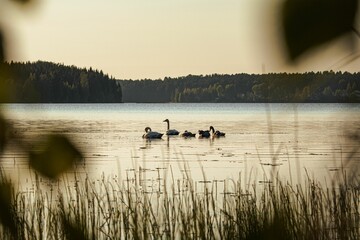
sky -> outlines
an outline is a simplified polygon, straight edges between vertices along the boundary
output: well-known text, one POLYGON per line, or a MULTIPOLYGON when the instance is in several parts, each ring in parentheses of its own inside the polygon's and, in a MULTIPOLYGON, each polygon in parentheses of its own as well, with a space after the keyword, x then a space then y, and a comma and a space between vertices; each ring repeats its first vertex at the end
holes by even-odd
POLYGON ((7 31, 8 60, 21 61, 35 61, 40 60, 98 69, 118 79, 160 79, 158 78, 218 73, 223 74, 248 73, 324 71, 328 70, 358 72, 360 60, 342 66, 345 61, 360 52, 359 39, 350 46, 347 37, 340 38, 304 56, 295 64, 289 64, 283 42, 279 14, 282 0, 106 0, 35 0, 34 6, 23 8, 9 3, 5 0, 0 0, 0 4, 6 4, 6 11, 0 9, 2 24, 7 31))

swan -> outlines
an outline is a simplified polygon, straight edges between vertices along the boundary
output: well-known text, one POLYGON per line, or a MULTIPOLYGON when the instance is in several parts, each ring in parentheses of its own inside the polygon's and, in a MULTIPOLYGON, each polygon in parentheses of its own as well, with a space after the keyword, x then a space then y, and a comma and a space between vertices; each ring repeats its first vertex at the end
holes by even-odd
POLYGON ((221 132, 217 130, 215 131, 214 127, 212 126, 210 126, 210 130, 212 133, 214 138, 215 137, 225 137, 225 133, 223 132, 221 132))
POLYGON ((146 133, 143 136, 143 138, 150 139, 160 139, 163 135, 162 133, 154 132, 152 131, 150 127, 146 127, 145 130, 146 133))
POLYGON ((199 138, 209 138, 210 136, 210 131, 208 130, 200 130, 198 131, 199 135, 199 138))
POLYGON ((185 129, 184 133, 181 134, 181 136, 186 138, 191 137, 195 137, 196 134, 194 133, 189 132, 186 130, 185 129))
POLYGON ((167 128, 166 135, 179 135, 179 131, 178 131, 174 129, 170 129, 170 123, 169 119, 166 119, 162 122, 167 122, 167 128))

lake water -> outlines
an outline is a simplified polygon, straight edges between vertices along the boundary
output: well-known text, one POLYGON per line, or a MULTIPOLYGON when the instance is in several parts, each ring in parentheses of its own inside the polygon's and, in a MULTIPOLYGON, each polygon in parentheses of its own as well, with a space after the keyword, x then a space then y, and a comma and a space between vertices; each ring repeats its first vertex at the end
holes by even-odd
MULTIPOLYGON (((51 132, 60 132, 70 136, 75 144, 85 153, 85 166, 77 169, 91 175, 96 178, 103 174, 110 177, 120 175, 124 178, 128 174, 142 170, 149 181, 159 178, 159 168, 167 172, 163 177, 183 178, 186 173, 197 181, 221 181, 225 179, 243 180, 248 183, 253 182, 260 183, 272 179, 273 174, 294 184, 304 180, 307 175, 322 181, 330 181, 338 173, 341 166, 348 170, 354 166, 347 163, 349 159, 356 163, 360 158, 358 151, 359 144, 348 136, 360 130, 360 106, 356 104, 10 104, 4 105, 5 117, 11 121, 18 132, 22 134, 25 140, 51 132), (185 130, 196 132, 200 129, 208 129, 210 125, 217 129, 226 133, 226 137, 214 139, 200 139, 196 138, 186 139, 177 136, 150 141, 142 139, 145 127, 149 126, 155 131, 166 132, 165 118, 170 119, 171 127, 181 132, 185 130)), ((2 164, 6 171, 20 171, 28 169, 26 156, 14 149, 9 148, 3 158, 2 164)))

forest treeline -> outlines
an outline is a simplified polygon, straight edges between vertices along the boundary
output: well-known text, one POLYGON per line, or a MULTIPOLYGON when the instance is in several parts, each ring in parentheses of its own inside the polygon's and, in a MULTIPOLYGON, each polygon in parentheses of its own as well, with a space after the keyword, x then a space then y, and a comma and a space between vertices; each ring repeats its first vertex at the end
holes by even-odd
POLYGON ((274 73, 258 75, 254 74, 245 74, 223 75, 217 74, 202 76, 204 75, 190 75, 182 77, 151 81, 147 80, 119 80, 123 91, 123 102, 243 102, 247 103, 258 102, 360 102, 360 73, 337 72, 327 71, 328 72, 288 73, 274 73))
POLYGON ((8 96, 4 102, 37 103, 86 103, 143 102, 147 103, 154 102, 263 102, 360 102, 360 73, 337 72, 329 71, 325 72, 291 73, 249 74, 238 74, 228 75, 224 74, 200 75, 191 75, 174 78, 165 78, 161 80, 116 80, 101 71, 47 62, 39 61, 22 63, 13 62, 0 64, 0 91, 6 90, 8 96))
POLYGON ((110 77, 101 71, 91 69, 79 68, 72 66, 66 66, 62 64, 57 64, 49 62, 37 61, 39 62, 14 63, 16 62, 4 63, 0 64, 0 83, 2 89, 7 89, 7 98, 2 102, 35 103, 103 103, 122 102, 122 94, 121 87, 114 78, 110 77))

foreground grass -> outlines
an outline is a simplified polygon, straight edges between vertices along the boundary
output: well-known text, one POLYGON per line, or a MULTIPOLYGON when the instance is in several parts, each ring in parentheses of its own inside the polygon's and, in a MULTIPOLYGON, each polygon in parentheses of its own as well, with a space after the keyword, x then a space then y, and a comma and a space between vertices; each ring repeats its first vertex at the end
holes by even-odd
POLYGON ((267 184, 260 190, 255 188, 256 184, 244 191, 240 181, 233 181, 231 192, 216 193, 214 182, 200 191, 196 190, 192 179, 188 178, 181 181, 164 182, 163 188, 156 191, 145 191, 137 179, 128 177, 124 180, 116 179, 108 179, 104 177, 96 182, 88 178, 82 179, 77 178, 75 182, 55 190, 43 189, 37 178, 34 191, 14 193, 11 207, 12 217, 16 227, 15 233, 3 226, 0 230, 0 239, 169 239, 360 239, 359 205, 360 193, 357 187, 347 184, 338 184, 328 188, 322 187, 314 181, 308 180, 303 186, 295 186, 277 181, 267 184))

